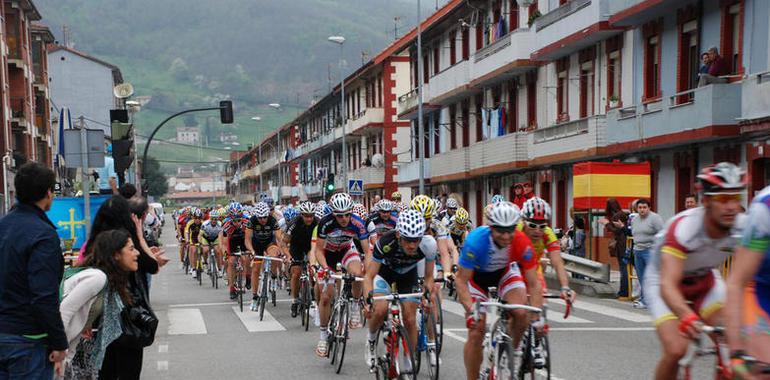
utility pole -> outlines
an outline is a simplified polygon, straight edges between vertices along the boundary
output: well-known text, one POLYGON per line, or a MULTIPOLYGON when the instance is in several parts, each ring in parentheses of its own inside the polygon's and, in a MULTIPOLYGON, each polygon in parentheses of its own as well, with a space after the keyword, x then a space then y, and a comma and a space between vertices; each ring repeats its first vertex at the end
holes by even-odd
POLYGON ((81 139, 81 161, 82 165, 81 176, 81 185, 84 198, 84 205, 85 233, 86 241, 90 230, 90 180, 88 171, 89 167, 89 159, 87 139, 87 134, 85 122, 85 117, 81 115, 79 118, 80 133, 81 139))
POLYGON ((421 26, 421 1, 417 0, 417 48, 418 76, 417 80, 418 90, 418 127, 419 165, 419 190, 420 194, 425 194, 425 177, 424 168, 425 146, 424 132, 423 115, 423 81, 424 63, 422 57, 422 40, 421 35, 422 31, 421 26))
POLYGON ((398 38, 398 25, 401 17, 397 16, 395 17, 394 18, 394 40, 397 40, 398 38))

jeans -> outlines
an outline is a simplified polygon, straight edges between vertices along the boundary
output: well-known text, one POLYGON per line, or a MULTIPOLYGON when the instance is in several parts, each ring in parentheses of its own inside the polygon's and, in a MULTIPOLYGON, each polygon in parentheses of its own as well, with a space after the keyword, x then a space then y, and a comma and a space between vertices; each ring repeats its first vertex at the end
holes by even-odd
POLYGON ((44 340, 35 340, 16 335, 12 335, 0 334, 0 380, 31 379, 40 379, 49 380, 53 378, 53 363, 48 360, 48 349, 44 340))
POLYGON ((643 289, 643 281, 645 270, 650 258, 650 249, 644 250, 634 250, 634 264, 636 271, 639 283, 642 290, 640 300, 643 303, 645 303, 643 289))
POLYGON ((618 264, 621 277, 620 278, 620 282, 619 291, 617 295, 619 297, 628 297, 629 295, 628 281, 629 277, 627 269, 627 260, 625 255, 617 257, 618 264))

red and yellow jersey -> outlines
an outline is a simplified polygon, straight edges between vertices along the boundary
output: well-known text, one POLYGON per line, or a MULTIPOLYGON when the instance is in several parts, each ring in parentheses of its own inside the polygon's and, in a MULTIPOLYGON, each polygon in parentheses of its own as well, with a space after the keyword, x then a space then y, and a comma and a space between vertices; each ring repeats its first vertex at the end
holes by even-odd
MULTIPOLYGON (((544 254, 553 252, 557 252, 561 250, 561 248, 559 240, 554 232, 551 227, 547 227, 543 230, 544 235, 542 239, 532 240, 532 245, 534 249, 537 256, 538 261, 544 254)), ((517 230, 523 232, 524 228, 524 223, 522 220, 517 226, 517 230)))

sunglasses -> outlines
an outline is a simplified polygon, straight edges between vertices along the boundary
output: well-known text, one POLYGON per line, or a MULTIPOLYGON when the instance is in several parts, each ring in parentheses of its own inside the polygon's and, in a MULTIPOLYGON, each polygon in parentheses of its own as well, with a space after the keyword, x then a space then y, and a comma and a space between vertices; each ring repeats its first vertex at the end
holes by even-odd
POLYGON ((422 237, 413 238, 402 236, 400 238, 407 242, 413 243, 417 243, 421 242, 422 238, 422 237))
POLYGON ((312 218, 316 215, 312 214, 301 214, 303 218, 304 217, 312 218))
POLYGON ((715 193, 717 194, 709 195, 711 199, 719 203, 726 203, 732 201, 740 202, 743 199, 743 195, 741 194, 719 193, 715 193))
POLYGON ((334 216, 340 218, 344 218, 351 217, 351 213, 347 213, 337 214, 335 212, 334 216))
POLYGON ((544 229, 549 225, 546 223, 539 223, 527 222, 526 224, 529 228, 536 229, 544 229))
POLYGON ((515 226, 510 226, 512 227, 492 227, 492 228, 496 233, 503 234, 513 234, 516 228, 515 226))

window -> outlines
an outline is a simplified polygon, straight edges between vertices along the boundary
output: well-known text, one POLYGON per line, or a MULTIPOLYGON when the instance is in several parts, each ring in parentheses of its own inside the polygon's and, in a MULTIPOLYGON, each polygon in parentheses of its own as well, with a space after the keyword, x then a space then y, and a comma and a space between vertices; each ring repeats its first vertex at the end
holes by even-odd
POLYGON ((594 75, 594 61, 596 57, 596 51, 595 46, 591 46, 591 47, 581 50, 579 54, 580 72, 580 79, 579 83, 580 89, 580 118, 583 118, 594 115, 594 88, 595 84, 594 75))
POLYGON ((449 33, 449 38, 450 60, 450 66, 451 66, 455 64, 457 60, 456 49, 456 30, 454 30, 449 33))
POLYGON ((483 104, 483 94, 476 96, 476 111, 475 116, 476 132, 476 136, 475 141, 480 142, 483 137, 483 129, 482 116, 483 108, 482 110, 483 104))
POLYGON ((462 59, 464 60, 468 60, 469 58, 469 30, 467 27, 463 27, 461 32, 462 44, 462 59))
POLYGON ((537 73, 533 72, 526 75, 527 82, 527 125, 528 129, 537 129, 537 117, 536 113, 537 107, 537 98, 536 89, 537 73))
MULTIPOLYGON (((678 38, 677 85, 677 92, 682 92, 697 87, 698 77, 698 72, 700 64, 699 34, 698 25, 698 18, 700 11, 696 6, 691 5, 677 10, 678 38)), ((677 97, 677 103, 684 103, 692 100, 692 94, 677 97)))
POLYGON ((509 33, 519 28, 519 5, 517 0, 511 0, 509 4, 509 33))
POLYGON ((622 35, 619 35, 606 41, 607 61, 607 108, 610 104, 614 99, 620 106, 621 102, 621 76, 622 72, 621 63, 622 35))
POLYGON ((484 30, 484 24, 483 20, 480 19, 475 27, 476 35, 476 39, 475 50, 477 51, 483 48, 484 30))
POLYGON ((433 50, 433 75, 439 74, 440 70, 440 50, 438 42, 434 47, 433 50))
POLYGON ((432 130, 431 131, 433 135, 434 141, 434 154, 438 154, 441 152, 440 145, 440 136, 441 128, 440 119, 437 113, 433 120, 432 130))
POLYGON ((469 147, 469 114, 470 114, 469 109, 469 101, 467 100, 462 103, 461 127, 462 129, 462 147, 469 147))
POLYGON ((449 108, 449 122, 450 144, 450 149, 457 149, 457 130, 456 109, 456 105, 452 104, 449 108))
POLYGON ((568 74, 569 68, 569 57, 565 57, 556 61, 557 84, 556 92, 557 96, 556 104, 557 114, 556 123, 567 121, 569 120, 568 111, 569 76, 568 74))
POLYGON ((742 63, 743 37, 744 0, 724 0, 721 2, 722 8, 722 26, 721 47, 720 52, 729 67, 730 73, 735 74, 740 74, 744 71, 742 63))
POLYGON ((660 80, 660 50, 661 52, 660 36, 662 29, 662 20, 658 20, 644 25, 642 30, 645 43, 644 50, 644 92, 643 101, 657 100, 661 97, 660 80))
POLYGON ((428 68, 429 60, 428 54, 424 54, 423 57, 423 83, 427 84, 428 82, 429 84, 429 72, 428 68))

